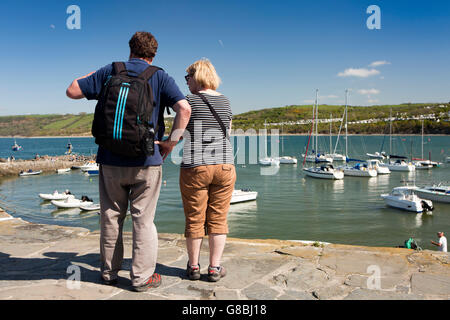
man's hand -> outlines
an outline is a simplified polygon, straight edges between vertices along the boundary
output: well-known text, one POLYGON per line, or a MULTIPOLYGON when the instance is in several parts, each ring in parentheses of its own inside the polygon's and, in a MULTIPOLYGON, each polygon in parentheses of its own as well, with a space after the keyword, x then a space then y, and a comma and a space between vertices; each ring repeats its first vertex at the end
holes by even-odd
POLYGON ((173 148, 177 145, 178 141, 173 141, 170 139, 166 139, 168 140, 160 141, 155 141, 155 144, 159 145, 159 149, 160 153, 163 158, 163 162, 167 157, 171 152, 172 152, 173 148))

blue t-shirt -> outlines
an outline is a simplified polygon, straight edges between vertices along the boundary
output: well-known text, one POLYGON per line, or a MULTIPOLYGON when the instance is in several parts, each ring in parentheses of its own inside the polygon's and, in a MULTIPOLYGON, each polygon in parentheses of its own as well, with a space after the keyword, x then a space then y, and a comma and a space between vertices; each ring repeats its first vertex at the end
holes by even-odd
MULTIPOLYGON (((156 106, 153 111, 152 118, 152 124, 157 124, 160 107, 171 107, 177 102, 186 98, 176 84, 173 78, 169 76, 164 70, 159 70, 149 79, 149 83, 153 91, 153 95, 156 106)), ((115 154, 106 149, 99 146, 97 156, 97 163, 108 165, 129 167, 146 166, 154 166, 161 165, 163 161, 159 151, 159 146, 155 144, 155 152, 153 156, 148 157, 144 156, 136 158, 130 158, 115 154)), ((89 100, 97 100, 103 86, 108 76, 113 72, 113 65, 109 64, 87 77, 77 81, 85 97, 89 100)), ((129 75, 135 76, 143 72, 150 64, 141 59, 133 58, 124 63, 129 75)), ((164 135, 165 126, 161 126, 156 134, 156 140, 160 140, 164 135)))

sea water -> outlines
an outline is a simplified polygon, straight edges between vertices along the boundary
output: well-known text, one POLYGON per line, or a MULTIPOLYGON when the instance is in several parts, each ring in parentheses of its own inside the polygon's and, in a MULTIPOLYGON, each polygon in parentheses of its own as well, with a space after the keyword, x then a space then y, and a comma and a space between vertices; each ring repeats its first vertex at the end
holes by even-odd
MULTIPOLYGON (((432 214, 417 214, 387 207, 380 195, 406 183, 420 185, 436 182, 450 182, 450 164, 443 163, 441 167, 409 173, 396 172, 371 178, 349 177, 335 181, 310 178, 302 173, 302 156, 307 144, 308 136, 282 136, 267 138, 269 146, 275 138, 280 155, 295 156, 298 160, 298 165, 282 165, 274 175, 263 175, 258 164, 248 163, 251 144, 246 137, 246 163, 236 163, 237 178, 236 189, 250 189, 258 192, 258 199, 254 201, 231 205, 228 217, 230 237, 248 238, 322 241, 334 243, 391 247, 400 245, 410 237, 415 238, 423 248, 434 249, 429 240, 435 240, 437 231, 450 232, 450 205, 434 202, 435 208, 432 214)), ((83 227, 92 230, 99 230, 99 215, 95 212, 83 212, 78 209, 59 210, 49 202, 39 198, 38 194, 68 189, 78 198, 85 194, 98 203, 98 176, 87 176, 82 172, 73 170, 65 174, 51 173, 28 177, 8 177, 0 180, 0 206, 13 216, 32 222, 83 227)), ((155 219, 155 223, 159 232, 184 233, 184 216, 178 182, 179 166, 171 162, 170 156, 163 165, 163 181, 155 219)), ((10 151, 14 138, 0 138, 0 157, 6 158, 12 155, 16 158, 30 159, 37 155, 64 155, 68 141, 73 144, 73 152, 87 155, 96 153, 97 147, 92 138, 32 138, 15 139, 24 149, 17 152, 10 151)), ((366 159, 365 154, 383 150, 389 153, 389 137, 377 136, 348 136, 348 153, 351 158, 366 159)), ((441 162, 450 154, 450 140, 448 136, 424 136, 424 157, 441 162)), ((395 136, 392 141, 393 153, 406 156, 421 157, 422 136, 395 136)), ((330 152, 329 137, 323 136, 319 138, 319 150, 330 152)), ((131 218, 127 217, 124 227, 126 231, 131 231, 131 218)), ((340 137, 337 152, 344 152, 344 140, 340 137)), ((237 137, 233 137, 235 153, 245 152, 237 147, 237 137)), ((273 151, 268 146, 268 156, 273 151)), ((333 136, 332 150, 336 141, 333 136)))

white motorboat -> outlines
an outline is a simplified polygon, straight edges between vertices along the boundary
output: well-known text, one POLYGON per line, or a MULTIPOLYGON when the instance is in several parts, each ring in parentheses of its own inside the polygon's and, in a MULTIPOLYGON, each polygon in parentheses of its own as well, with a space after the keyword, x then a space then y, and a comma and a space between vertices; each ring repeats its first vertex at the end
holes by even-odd
POLYGON ((27 176, 38 175, 42 173, 42 170, 36 171, 32 171, 31 169, 25 172, 21 171, 19 174, 19 176, 27 176))
POLYGON ((325 179, 339 180, 344 178, 344 173, 343 171, 339 169, 335 169, 332 164, 324 164, 319 167, 317 167, 303 168, 304 173, 308 176, 316 178, 325 179))
POLYGON ((366 153, 367 157, 368 155, 370 159, 375 159, 382 160, 388 158, 388 156, 383 152, 379 153, 381 152, 375 152, 374 154, 368 153, 366 153))
POLYGON ((259 163, 260 165, 269 166, 279 166, 280 162, 279 158, 273 158, 265 157, 267 158, 263 158, 259 159, 259 163))
POLYGON ((368 164, 364 164, 358 163, 354 166, 353 166, 345 165, 347 166, 338 167, 338 168, 343 170, 344 171, 344 175, 350 176, 361 177, 373 177, 377 176, 377 171, 375 168, 371 168, 368 164))
POLYGON ((80 205, 79 208, 84 211, 91 211, 100 210, 100 204, 96 204, 92 203, 90 204, 84 203, 80 205))
POLYGON ((99 170, 99 165, 96 163, 91 161, 86 163, 82 166, 80 166, 81 171, 85 172, 89 170, 99 170))
POLYGON ((390 169, 388 170, 395 171, 405 171, 410 172, 415 171, 415 167, 412 163, 404 161, 405 160, 399 159, 394 162, 386 163, 380 163, 380 166, 386 167, 390 169))
POLYGON ((51 203, 57 207, 60 208, 78 208, 82 205, 93 204, 93 202, 91 201, 85 201, 78 199, 76 199, 74 195, 70 195, 64 200, 52 200, 51 203))
POLYGON ((295 157, 287 156, 283 156, 279 158, 280 164, 297 164, 297 159, 295 157))
POLYGON ((450 163, 450 156, 447 156, 446 158, 446 162, 449 163, 450 163))
POLYGON ((61 169, 57 169, 56 171, 58 174, 70 172, 71 170, 71 168, 63 168, 61 169))
POLYGON ((256 200, 258 193, 258 192, 245 189, 240 189, 242 190, 233 190, 232 198, 230 204, 239 203, 249 201, 256 200))
POLYGON ((388 194, 381 194, 381 197, 385 200, 386 205, 400 209, 414 212, 419 213, 426 211, 433 211, 433 205, 432 201, 420 198, 416 193, 416 187, 404 186, 395 188, 388 194))
POLYGON ((417 195, 418 195, 422 198, 438 202, 450 203, 450 185, 442 185, 438 184, 438 185, 419 187, 416 190, 417 195))
POLYGON ((366 161, 370 167, 374 168, 377 172, 378 175, 384 174, 388 174, 391 172, 389 168, 384 166, 381 166, 382 162, 381 162, 377 159, 368 159, 370 160, 366 160, 366 161))
POLYGON ((67 193, 68 191, 63 192, 65 193, 60 193, 56 190, 51 194, 45 194, 41 193, 40 192, 39 197, 45 200, 64 200, 68 198, 70 194, 71 193, 67 193))
POLYGON ((434 167, 433 166, 433 165, 426 162, 420 161, 414 161, 413 164, 415 166, 415 170, 428 170, 434 167))

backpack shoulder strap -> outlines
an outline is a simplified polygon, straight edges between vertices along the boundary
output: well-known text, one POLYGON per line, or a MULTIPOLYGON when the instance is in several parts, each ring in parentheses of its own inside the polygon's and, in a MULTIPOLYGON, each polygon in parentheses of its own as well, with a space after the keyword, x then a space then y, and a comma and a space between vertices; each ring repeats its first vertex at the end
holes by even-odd
POLYGON ((160 68, 155 66, 149 65, 141 74, 140 73, 138 77, 144 80, 148 81, 153 75, 155 73, 159 70, 163 70, 160 68))
POLYGON ((126 63, 120 62, 113 62, 113 66, 114 74, 119 75, 117 74, 126 73, 127 71, 125 64, 126 63))

